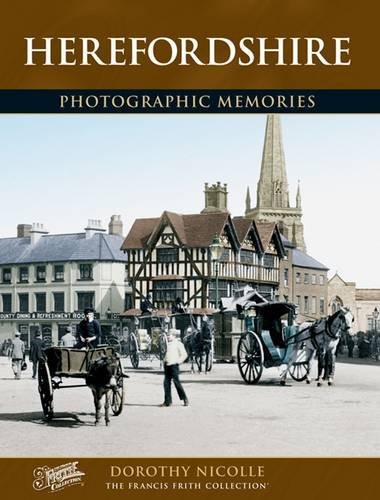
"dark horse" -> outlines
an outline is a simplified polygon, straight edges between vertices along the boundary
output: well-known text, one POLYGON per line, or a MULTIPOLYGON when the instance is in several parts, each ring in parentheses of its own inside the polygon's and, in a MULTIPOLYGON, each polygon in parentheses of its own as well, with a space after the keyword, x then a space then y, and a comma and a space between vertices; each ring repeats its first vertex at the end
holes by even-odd
POLYGON ((213 329, 211 324, 207 317, 202 318, 202 324, 200 329, 198 329, 192 320, 192 326, 188 328, 183 340, 186 350, 188 354, 188 358, 191 364, 191 371, 194 372, 194 362, 196 363, 199 372, 202 372, 203 365, 205 373, 211 370, 213 359, 213 329))
POLYGON ((103 356, 90 363, 86 377, 86 384, 91 390, 93 395, 95 408, 95 426, 99 423, 101 414, 102 400, 105 396, 105 423, 107 427, 110 421, 109 414, 109 410, 111 403, 111 394, 117 383, 115 377, 119 364, 119 358, 113 354, 111 357, 103 356))

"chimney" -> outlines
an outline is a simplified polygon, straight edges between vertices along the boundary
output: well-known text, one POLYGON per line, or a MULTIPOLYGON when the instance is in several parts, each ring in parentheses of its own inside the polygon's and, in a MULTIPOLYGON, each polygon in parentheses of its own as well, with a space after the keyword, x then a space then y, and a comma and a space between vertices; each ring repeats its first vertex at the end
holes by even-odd
POLYGON ((22 238, 30 236, 30 232, 32 228, 32 225, 30 224, 18 224, 17 227, 17 238, 22 238))
POLYGON ((123 223, 121 219, 121 215, 112 215, 108 226, 110 235, 116 235, 123 236, 123 223))
POLYGON ((220 185, 222 184, 219 182, 210 186, 206 182, 204 192, 205 196, 205 207, 201 213, 228 212, 227 203, 228 192, 227 189, 227 184, 220 185))
POLYGON ((30 230, 31 244, 34 245, 39 241, 42 235, 48 234, 48 232, 41 223, 33 223, 30 230))
POLYGON ((86 239, 92 238, 91 237, 96 233, 101 233, 106 231, 102 227, 101 220, 97 219, 89 219, 88 222, 86 229, 85 227, 86 239))

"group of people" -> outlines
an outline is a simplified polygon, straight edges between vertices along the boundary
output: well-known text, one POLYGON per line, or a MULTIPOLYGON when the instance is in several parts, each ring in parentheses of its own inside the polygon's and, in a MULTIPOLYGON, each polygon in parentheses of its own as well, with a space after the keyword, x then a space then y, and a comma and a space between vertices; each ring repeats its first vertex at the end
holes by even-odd
MULTIPOLYGON (((94 311, 91 307, 84 310, 85 318, 78 324, 78 335, 74 336, 70 327, 66 327, 66 332, 60 340, 60 346, 79 349, 91 347, 93 348, 97 346, 101 337, 101 328, 99 322, 94 317, 94 311)), ((21 338, 20 332, 16 330, 13 340, 11 339, 7 348, 7 355, 11 358, 12 368, 16 380, 21 378, 21 373, 26 367, 25 357, 26 351, 24 342, 21 338)), ((33 339, 30 344, 29 355, 29 360, 32 364, 32 379, 36 378, 38 362, 45 356, 43 352, 45 347, 41 332, 37 331, 33 339)))

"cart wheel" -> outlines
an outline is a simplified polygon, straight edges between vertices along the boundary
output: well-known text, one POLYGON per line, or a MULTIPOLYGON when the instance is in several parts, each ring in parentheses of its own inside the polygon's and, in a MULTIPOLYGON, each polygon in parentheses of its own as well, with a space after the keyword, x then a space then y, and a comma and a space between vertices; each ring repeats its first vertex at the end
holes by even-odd
POLYGON ((309 372, 309 364, 306 359, 304 347, 298 350, 296 360, 289 368, 289 373, 294 380, 300 382, 305 381, 309 372))
POLYGON ((237 359, 240 373, 244 381, 249 384, 256 384, 260 379, 262 374, 264 361, 264 353, 262 343, 257 334, 253 332, 248 332, 240 338, 237 350, 237 359))
POLYGON ((122 368, 120 360, 115 376, 116 382, 116 386, 112 390, 112 396, 111 407, 114 415, 116 416, 120 415, 123 409, 124 399, 124 381, 122 368))
POLYGON ((158 351, 160 361, 162 362, 164 360, 167 350, 167 339, 166 334, 161 334, 159 338, 158 345, 159 353, 158 351))
POLYGON ((137 369, 139 365, 139 356, 138 345, 136 337, 134 333, 132 333, 130 337, 129 346, 129 354, 132 366, 135 369, 137 369))
POLYGON ((51 377, 49 368, 46 361, 40 360, 38 364, 38 388, 40 395, 41 403, 45 419, 50 420, 52 419, 54 414, 53 409, 53 390, 51 377))

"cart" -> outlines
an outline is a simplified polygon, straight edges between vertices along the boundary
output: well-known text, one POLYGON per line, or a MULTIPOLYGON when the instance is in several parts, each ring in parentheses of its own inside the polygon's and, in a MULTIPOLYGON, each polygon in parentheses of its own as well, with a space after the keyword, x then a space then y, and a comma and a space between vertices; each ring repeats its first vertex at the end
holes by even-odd
MULTIPOLYGON (((90 364, 94 361, 105 356, 107 357, 118 356, 114 347, 110 346, 100 346, 96 348, 85 350, 72 348, 58 347, 50 347, 44 351, 45 357, 39 361, 38 368, 38 387, 44 416, 46 420, 52 419, 54 415, 54 407, 53 402, 55 390, 66 388, 86 387, 86 384, 78 384, 62 385, 62 378, 68 378, 85 379, 87 375, 90 364)), ((123 408, 124 396, 124 376, 120 360, 118 358, 118 365, 115 375, 116 385, 112 387, 112 391, 111 406, 113 414, 116 416, 121 414, 123 408)))

